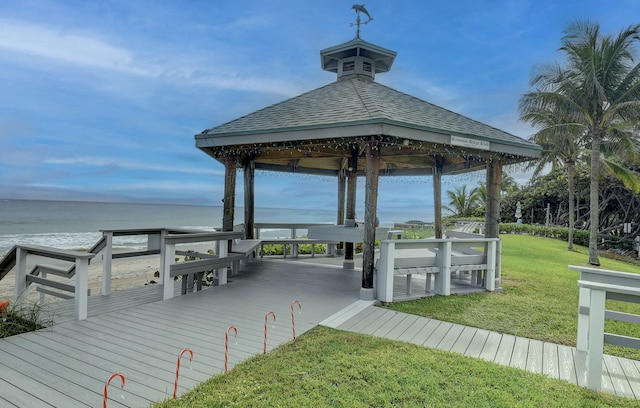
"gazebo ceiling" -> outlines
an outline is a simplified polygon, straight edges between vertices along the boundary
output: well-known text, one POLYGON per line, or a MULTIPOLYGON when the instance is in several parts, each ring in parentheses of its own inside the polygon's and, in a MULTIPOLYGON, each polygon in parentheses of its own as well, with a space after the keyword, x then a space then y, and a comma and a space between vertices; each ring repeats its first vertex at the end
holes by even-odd
POLYGON ((247 157, 254 160, 256 169, 329 175, 335 175, 346 168, 353 149, 359 148, 359 173, 365 169, 362 144, 375 139, 381 152, 380 175, 430 175, 438 155, 444 160, 443 174, 453 174, 484 169, 488 160, 501 159, 503 164, 517 163, 540 157, 540 146, 498 129, 380 84, 373 80, 375 73, 386 72, 392 65, 395 53, 357 38, 346 43, 323 50, 321 54, 323 69, 339 73, 337 81, 205 131, 195 136, 196 147, 223 163, 230 157, 236 157, 239 168, 247 157))

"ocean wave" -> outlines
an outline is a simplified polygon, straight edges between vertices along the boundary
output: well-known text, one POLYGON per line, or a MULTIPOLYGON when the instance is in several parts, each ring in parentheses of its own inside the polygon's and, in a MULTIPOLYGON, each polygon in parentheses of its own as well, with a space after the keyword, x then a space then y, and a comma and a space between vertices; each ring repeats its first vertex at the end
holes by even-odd
MULTIPOLYGON (((39 245, 52 247, 61 249, 78 250, 88 250, 100 240, 103 235, 99 232, 70 233, 67 232, 63 233, 16 234, 0 235, 0 253, 7 252, 12 246, 20 244, 39 245)), ((147 239, 145 234, 140 236, 126 236, 114 238, 114 248, 120 248, 141 249, 146 247, 147 239)))

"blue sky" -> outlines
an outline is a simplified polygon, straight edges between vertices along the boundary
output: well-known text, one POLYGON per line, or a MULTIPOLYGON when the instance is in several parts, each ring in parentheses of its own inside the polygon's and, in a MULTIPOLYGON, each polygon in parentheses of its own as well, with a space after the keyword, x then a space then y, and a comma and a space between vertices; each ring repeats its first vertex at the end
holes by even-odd
MULTIPOLYGON (((0 198, 162 202, 219 205, 223 189, 224 167, 194 147, 194 134, 336 80, 333 74, 320 69, 319 51, 354 38, 352 0, 168 1, 68 1, 22 0, 0 2, 0 198)), ((374 20, 362 28, 362 39, 399 52, 391 71, 376 77, 376 81, 525 138, 532 134, 528 125, 518 122, 517 105, 520 95, 529 89, 528 81, 534 65, 561 60, 557 50, 564 27, 578 19, 590 19, 601 24, 604 33, 616 33, 626 26, 640 22, 640 3, 636 0, 596 1, 501 0, 397 1, 368 0, 365 4, 374 20)), ((335 205, 336 183, 334 179, 257 172, 256 205, 266 207, 329 208, 335 205)), ((432 204, 430 179, 404 178, 381 181, 380 207, 399 211, 420 209, 429 214, 432 204)), ((483 173, 445 178, 444 190, 460 184, 476 185, 485 178, 483 173)), ((242 177, 238 177, 238 201, 242 203, 242 177)), ((509 172, 525 182, 520 168, 509 172)))

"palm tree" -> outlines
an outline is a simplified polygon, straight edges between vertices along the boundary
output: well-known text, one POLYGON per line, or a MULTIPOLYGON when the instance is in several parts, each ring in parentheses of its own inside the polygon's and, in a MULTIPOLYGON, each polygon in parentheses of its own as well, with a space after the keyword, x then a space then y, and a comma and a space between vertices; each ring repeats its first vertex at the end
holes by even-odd
POLYGON ((580 139, 585 130, 584 126, 578 123, 572 123, 568 114, 552 110, 538 111, 539 110, 523 111, 531 106, 521 106, 521 119, 529 122, 540 129, 529 139, 542 146, 541 160, 530 164, 534 169, 532 177, 537 177, 549 164, 553 170, 562 167, 566 169, 568 184, 568 211, 569 215, 568 250, 573 250, 573 238, 575 226, 575 167, 583 152, 580 139))
POLYGON ((477 205, 478 199, 478 191, 476 187, 467 192, 467 185, 462 185, 464 186, 454 188, 454 191, 447 191, 447 195, 450 199, 449 206, 445 206, 443 207, 454 214, 454 215, 462 217, 468 217, 473 215, 473 212, 477 205))
POLYGON ((532 79, 531 84, 537 89, 522 96, 520 103, 521 112, 554 112, 567 117, 571 123, 579 123, 585 126, 584 140, 591 153, 590 158, 590 219, 589 264, 599 265, 598 249, 599 205, 599 182, 601 158, 601 148, 604 142, 613 145, 625 144, 629 145, 636 134, 632 131, 640 119, 640 65, 635 63, 633 53, 633 46, 640 41, 640 25, 631 26, 623 30, 615 37, 602 35, 598 24, 587 21, 579 21, 570 25, 564 32, 561 49, 567 56, 567 67, 563 68, 556 64, 543 67, 532 79))

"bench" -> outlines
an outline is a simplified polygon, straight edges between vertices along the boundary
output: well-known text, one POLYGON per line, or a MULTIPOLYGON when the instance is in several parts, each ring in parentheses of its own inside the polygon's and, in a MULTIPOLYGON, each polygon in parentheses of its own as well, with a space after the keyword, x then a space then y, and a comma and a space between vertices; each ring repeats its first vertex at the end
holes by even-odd
POLYGON ((380 258, 376 265, 376 288, 378 301, 387 302, 393 301, 393 295, 394 277, 399 276, 406 276, 405 291, 407 295, 412 295, 412 275, 425 275, 425 293, 432 293, 447 296, 451 294, 452 275, 458 278, 458 283, 484 288, 489 291, 495 291, 495 263, 498 238, 456 238, 451 239, 390 240, 381 240, 380 253, 380 258), (469 276, 468 281, 463 281, 460 275, 464 272, 469 276), (477 248, 486 246, 486 253, 477 248))
POLYGON ((232 273, 236 273, 240 270, 241 262, 247 261, 248 259, 256 257, 256 252, 261 243, 261 239, 246 239, 246 232, 244 224, 238 224, 233 227, 233 232, 242 232, 245 238, 238 239, 234 239, 229 253, 232 254, 242 255, 243 258, 234 262, 232 269, 232 273))
POLYGON ((240 254, 231 255, 223 257, 195 253, 191 256, 198 257, 204 256, 204 259, 191 260, 173 264, 170 265, 170 277, 173 278, 180 276, 182 277, 182 284, 181 293, 182 295, 193 292, 194 288, 198 291, 202 290, 204 277, 206 272, 227 267, 231 267, 244 258, 244 255, 240 254))
POLYGON ((335 246, 338 242, 319 239, 299 238, 275 238, 273 239, 262 239, 260 245, 260 253, 261 259, 264 255, 264 245, 283 245, 283 254, 286 259, 287 255, 287 246, 291 245, 291 256, 295 258, 298 257, 300 244, 311 244, 311 256, 315 258, 315 245, 322 244, 326 244, 327 248, 326 252, 327 256, 335 256, 335 246))

